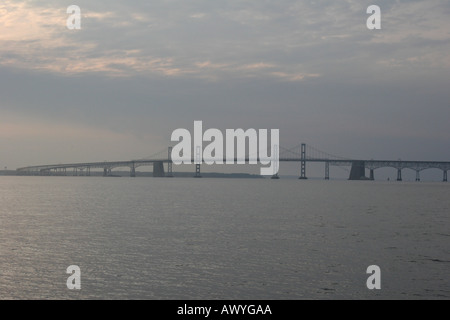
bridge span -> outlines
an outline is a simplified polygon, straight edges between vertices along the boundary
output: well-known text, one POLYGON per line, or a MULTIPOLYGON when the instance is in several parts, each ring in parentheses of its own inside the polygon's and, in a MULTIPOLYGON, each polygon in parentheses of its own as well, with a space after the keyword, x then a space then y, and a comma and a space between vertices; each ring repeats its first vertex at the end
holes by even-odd
MULTIPOLYGON (((416 161, 394 160, 371 160, 352 159, 339 157, 323 152, 312 147, 308 148, 306 144, 302 144, 298 146, 290 149, 280 147, 279 162, 300 162, 300 175, 299 179, 307 179, 306 170, 306 162, 324 163, 326 180, 330 180, 330 166, 351 167, 349 176, 349 180, 375 180, 375 170, 380 168, 389 167, 397 170, 397 181, 402 181, 402 170, 409 169, 416 172, 416 181, 420 181, 420 172, 427 169, 438 169, 443 171, 443 182, 448 182, 447 173, 450 169, 450 162, 436 161, 416 161), (369 177, 366 176, 366 168, 369 172, 369 177)), ((136 168, 143 166, 153 166, 153 177, 173 177, 173 163, 171 159, 171 148, 170 146, 166 157, 158 157, 150 159, 146 159, 123 161, 110 161, 44 165, 30 166, 17 169, 17 172, 28 175, 72 175, 77 176, 82 175, 87 176, 91 176, 91 169, 103 169, 103 176, 111 176, 113 168, 126 167, 130 168, 130 177, 136 177, 136 168), (165 163, 167 167, 167 172, 164 168, 165 163)), ((201 177, 200 164, 195 164, 196 168, 194 177, 201 177)), ((239 159, 235 158, 234 161, 240 160, 248 163, 250 159, 248 157, 244 159, 239 159)), ((278 173, 271 178, 278 179, 278 173)), ((223 159, 224 163, 227 159, 223 159)))

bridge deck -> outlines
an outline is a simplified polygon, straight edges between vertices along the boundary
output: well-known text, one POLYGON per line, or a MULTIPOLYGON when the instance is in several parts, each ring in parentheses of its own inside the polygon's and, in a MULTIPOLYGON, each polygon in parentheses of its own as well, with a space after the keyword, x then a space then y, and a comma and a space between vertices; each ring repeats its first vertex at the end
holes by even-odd
MULTIPOLYGON (((416 170, 422 170, 431 168, 435 168, 443 170, 450 170, 450 162, 436 161, 415 161, 393 160, 366 160, 344 159, 317 159, 311 158, 307 159, 295 158, 286 158, 280 157, 279 162, 299 162, 303 161, 308 162, 320 162, 338 166, 350 166, 355 162, 363 162, 366 168, 371 169, 377 169, 383 167, 391 167, 399 169, 408 168, 416 170)), ((125 167, 136 168, 140 166, 147 166, 152 165, 156 162, 161 163, 168 163, 172 161, 168 159, 153 159, 151 160, 141 160, 119 161, 95 162, 60 164, 30 166, 16 169, 21 172, 62 169, 79 168, 110 168, 125 167)), ((260 158, 250 158, 241 159, 235 158, 233 162, 244 161, 247 163, 251 160, 258 162, 260 162, 260 158)), ((194 158, 190 161, 194 164, 194 158)), ((223 163, 226 163, 226 159, 223 159, 223 163)), ((264 160, 269 161, 272 159, 261 159, 264 160)))

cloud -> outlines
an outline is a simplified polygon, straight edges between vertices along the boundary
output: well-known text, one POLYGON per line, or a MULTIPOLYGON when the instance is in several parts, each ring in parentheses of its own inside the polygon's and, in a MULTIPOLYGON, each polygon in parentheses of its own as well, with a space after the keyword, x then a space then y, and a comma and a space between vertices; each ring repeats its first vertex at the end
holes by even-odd
MULTIPOLYGON (((162 22, 161 17, 157 17, 156 12, 150 13, 137 9, 118 12, 121 7, 108 6, 105 11, 96 11, 82 6, 82 30, 67 30, 64 25, 68 16, 64 9, 55 3, 46 6, 25 2, 16 3, 10 0, 6 0, 1 6, 2 20, 0 27, 0 65, 32 70, 38 70, 70 75, 85 73, 103 73, 108 76, 130 76, 141 75, 149 77, 156 76, 179 77, 185 76, 216 80, 227 75, 232 78, 253 76, 272 77, 277 73, 263 72, 268 66, 282 74, 287 67, 281 61, 253 63, 253 52, 239 56, 235 53, 227 57, 220 53, 231 34, 222 34, 216 35, 226 42, 209 52, 216 62, 209 64, 208 68, 197 61, 199 57, 194 55, 195 48, 200 46, 195 39, 192 44, 187 43, 191 37, 190 28, 197 30, 214 26, 214 21, 207 20, 206 25, 193 26, 186 20, 187 30, 180 24, 184 19, 162 22), (188 39, 173 43, 169 38, 174 32, 185 33, 188 39), (154 46, 161 46, 166 49, 155 49, 154 46), (151 41, 156 37, 156 45, 151 41), (166 54, 158 51, 171 52, 166 54)), ((267 15, 246 9, 237 12, 217 10, 214 14, 221 17, 219 24, 223 25, 235 22, 270 20, 267 15)), ((184 16, 202 21, 207 15, 193 10, 192 15, 187 12, 184 16)), ((174 9, 172 16, 180 17, 183 11, 174 9)), ((289 77, 294 80, 301 78, 289 77)), ((212 35, 206 35, 206 40, 212 35)), ((305 75, 307 70, 301 70, 305 75)))
POLYGON ((424 67, 439 65, 448 69, 448 56, 450 23, 447 18, 448 5, 438 0, 408 2, 398 1, 394 3, 381 0, 383 28, 380 32, 371 32, 365 27, 366 7, 363 3, 349 0, 331 3, 327 1, 281 1, 276 6, 254 1, 241 2, 231 1, 224 4, 204 6, 204 1, 147 4, 138 0, 133 7, 114 1, 103 8, 99 3, 82 2, 82 31, 67 30, 64 25, 68 16, 59 2, 50 2, 45 5, 38 2, 18 2, 6 0, 0 6, 0 65, 72 75, 83 73, 103 73, 107 76, 186 77, 217 81, 221 79, 262 77, 292 81, 302 81, 319 76, 326 76, 331 66, 340 72, 350 64, 367 59, 370 51, 374 63, 384 68, 412 63, 412 57, 424 67), (387 46, 394 54, 388 57, 375 54, 387 46), (424 46, 416 39, 429 41, 428 46, 424 46), (432 46, 442 50, 428 50, 432 46), (201 65, 208 60, 210 65, 201 65))

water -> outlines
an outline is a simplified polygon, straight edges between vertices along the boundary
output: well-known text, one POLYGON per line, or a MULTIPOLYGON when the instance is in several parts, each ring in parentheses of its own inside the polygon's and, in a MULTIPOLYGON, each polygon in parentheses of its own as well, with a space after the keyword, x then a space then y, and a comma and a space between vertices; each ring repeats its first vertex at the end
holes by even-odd
POLYGON ((195 179, 71 177, 0 177, 0 299, 450 299, 450 183, 399 183, 395 182, 232 179, 195 179), (368 290, 366 268, 377 264, 381 269, 381 290, 368 290), (81 290, 68 290, 66 268, 77 264, 81 270, 81 290))

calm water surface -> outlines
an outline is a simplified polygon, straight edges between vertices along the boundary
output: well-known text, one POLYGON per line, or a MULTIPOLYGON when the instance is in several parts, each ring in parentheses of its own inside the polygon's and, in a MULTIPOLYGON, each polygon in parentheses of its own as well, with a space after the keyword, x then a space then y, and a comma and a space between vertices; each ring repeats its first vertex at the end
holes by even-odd
POLYGON ((450 299, 450 183, 399 183, 395 182, 232 179, 196 179, 69 177, 0 177, 0 299, 450 299), (380 265, 382 290, 369 291, 366 286, 366 268, 371 265, 380 265), (66 268, 77 264, 81 270, 81 291, 68 290, 66 268))

